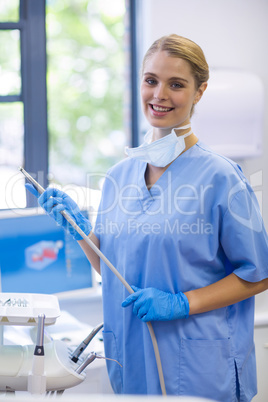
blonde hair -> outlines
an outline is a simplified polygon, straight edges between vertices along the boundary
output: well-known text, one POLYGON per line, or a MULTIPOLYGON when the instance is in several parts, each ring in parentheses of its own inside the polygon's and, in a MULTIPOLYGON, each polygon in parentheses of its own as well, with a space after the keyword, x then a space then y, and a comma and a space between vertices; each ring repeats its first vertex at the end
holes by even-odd
MULTIPOLYGON (((180 58, 185 60, 189 63, 191 70, 193 76, 195 81, 196 90, 200 87, 202 83, 207 82, 209 78, 209 67, 206 60, 205 56, 202 50, 199 45, 189 39, 175 34, 170 34, 172 35, 164 36, 154 42, 147 51, 144 57, 142 65, 142 73, 144 70, 145 64, 148 59, 155 53, 161 51, 166 51, 171 57, 175 57, 180 58)), ((191 111, 191 117, 194 110, 194 104, 191 111)))

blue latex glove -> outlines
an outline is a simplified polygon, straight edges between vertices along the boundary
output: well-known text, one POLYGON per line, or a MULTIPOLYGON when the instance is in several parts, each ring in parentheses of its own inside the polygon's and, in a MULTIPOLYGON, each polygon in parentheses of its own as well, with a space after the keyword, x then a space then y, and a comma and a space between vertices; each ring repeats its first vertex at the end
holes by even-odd
POLYGON ((82 214, 77 204, 67 194, 60 190, 55 188, 47 188, 44 193, 40 195, 34 187, 30 184, 26 183, 25 186, 32 194, 38 198, 38 203, 51 217, 55 219, 56 223, 61 226, 69 233, 70 233, 75 240, 81 240, 82 238, 63 216, 60 212, 65 210, 69 215, 76 223, 85 233, 87 235, 91 232, 92 228, 90 221, 82 214))
POLYGON ((176 294, 169 293, 153 288, 149 288, 141 289, 135 286, 131 286, 135 293, 134 293, 127 297, 122 303, 122 307, 126 307, 133 304, 133 313, 144 322, 153 321, 165 321, 183 318, 188 318, 189 314, 189 305, 188 300, 184 293, 180 292, 176 294))

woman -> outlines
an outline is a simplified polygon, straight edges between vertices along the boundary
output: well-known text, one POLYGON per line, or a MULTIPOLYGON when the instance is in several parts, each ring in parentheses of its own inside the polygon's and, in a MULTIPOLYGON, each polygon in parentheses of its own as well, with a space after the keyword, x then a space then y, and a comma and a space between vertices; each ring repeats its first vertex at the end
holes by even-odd
POLYGON ((129 296, 123 286, 84 241, 71 228, 70 231, 79 242, 93 266, 102 276, 104 319, 104 340, 106 356, 118 360, 123 367, 109 361, 107 365, 112 386, 116 393, 143 394, 161 394, 151 338, 144 322, 152 320, 160 352, 167 394, 205 397, 222 401, 250 401, 256 393, 256 372, 253 336, 254 322, 254 295, 268 289, 268 241, 254 194, 238 165, 208 149, 191 131, 190 121, 194 106, 201 98, 207 86, 209 71, 203 52, 197 44, 176 34, 158 39, 145 55, 142 71, 141 96, 144 114, 152 128, 145 136, 145 142, 140 147, 126 150, 129 157, 112 168, 107 174, 94 233, 89 222, 83 218, 76 205, 67 195, 56 189, 47 189, 38 201, 63 227, 68 225, 59 213, 64 208, 117 268, 135 292, 129 296))

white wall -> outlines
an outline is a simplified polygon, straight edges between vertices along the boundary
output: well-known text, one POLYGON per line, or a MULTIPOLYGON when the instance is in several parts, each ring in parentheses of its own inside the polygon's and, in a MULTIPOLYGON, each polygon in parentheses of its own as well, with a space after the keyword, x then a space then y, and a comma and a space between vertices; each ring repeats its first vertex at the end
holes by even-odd
POLYGON ((140 0, 139 27, 138 31, 140 47, 142 56, 154 40, 164 35, 174 33, 185 36, 199 44, 205 53, 210 68, 240 68, 256 74, 263 80, 265 91, 265 115, 263 145, 263 155, 257 158, 238 161, 247 177, 251 180, 254 190, 258 191, 259 199, 262 195, 262 211, 265 224, 268 229, 268 108, 267 104, 268 82, 268 54, 267 49, 268 27, 267 21, 268 9, 268 0, 140 0))

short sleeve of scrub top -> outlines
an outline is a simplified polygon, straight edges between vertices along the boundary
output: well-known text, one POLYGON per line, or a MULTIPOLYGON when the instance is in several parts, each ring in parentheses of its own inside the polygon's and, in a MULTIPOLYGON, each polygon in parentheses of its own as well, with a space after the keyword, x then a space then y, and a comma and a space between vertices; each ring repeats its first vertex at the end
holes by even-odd
POLYGON ((228 208, 224 216, 222 228, 220 235, 221 244, 228 258, 232 263, 235 274, 246 281, 253 282, 261 281, 267 277, 267 252, 268 244, 267 237, 256 196, 246 180, 243 180, 235 185, 230 191, 228 195, 228 208))

